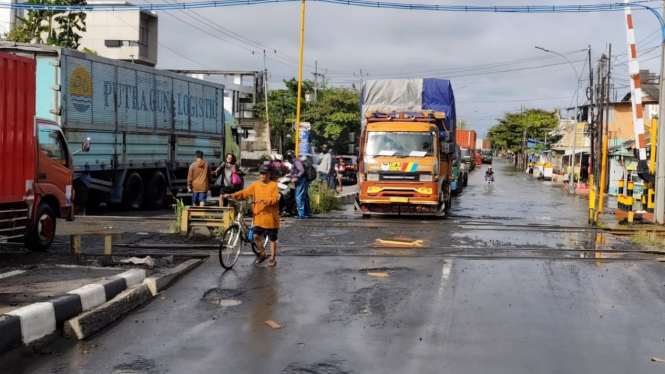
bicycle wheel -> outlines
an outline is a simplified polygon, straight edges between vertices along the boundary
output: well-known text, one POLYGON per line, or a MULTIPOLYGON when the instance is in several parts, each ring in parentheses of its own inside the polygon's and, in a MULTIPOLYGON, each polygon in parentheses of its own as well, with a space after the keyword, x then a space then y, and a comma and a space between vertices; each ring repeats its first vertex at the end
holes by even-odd
MULTIPOLYGON (((270 245, 269 237, 267 236, 264 237, 263 245, 264 249, 266 252, 267 254, 270 249, 269 245, 270 245)), ((258 256, 260 255, 260 252, 254 241, 252 241, 251 244, 252 251, 258 256)))
POLYGON ((232 225, 224 231, 220 245, 219 254, 220 265, 225 269, 228 270, 232 268, 238 259, 240 253, 242 242, 240 227, 237 225, 232 225))

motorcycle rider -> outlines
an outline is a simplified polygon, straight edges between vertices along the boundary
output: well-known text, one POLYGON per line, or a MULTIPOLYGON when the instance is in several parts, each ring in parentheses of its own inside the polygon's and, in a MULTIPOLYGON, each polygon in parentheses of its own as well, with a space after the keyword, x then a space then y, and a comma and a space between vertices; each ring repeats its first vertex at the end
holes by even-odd
POLYGON ((492 169, 492 166, 488 166, 488 168, 485 174, 485 180, 488 181, 494 182, 494 173, 492 169))

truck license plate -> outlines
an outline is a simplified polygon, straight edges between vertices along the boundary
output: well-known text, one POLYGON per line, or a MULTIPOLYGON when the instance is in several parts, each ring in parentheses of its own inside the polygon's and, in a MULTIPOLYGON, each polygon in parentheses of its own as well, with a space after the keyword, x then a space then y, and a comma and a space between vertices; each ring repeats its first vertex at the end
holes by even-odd
POLYGON ((406 197, 391 197, 390 200, 390 202, 401 203, 408 203, 408 198, 406 197))

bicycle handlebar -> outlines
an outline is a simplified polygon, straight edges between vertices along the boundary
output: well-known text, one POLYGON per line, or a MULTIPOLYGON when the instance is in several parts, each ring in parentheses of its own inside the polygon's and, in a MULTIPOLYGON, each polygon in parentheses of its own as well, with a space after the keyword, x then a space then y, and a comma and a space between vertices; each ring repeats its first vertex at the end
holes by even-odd
POLYGON ((238 200, 232 197, 227 198, 227 200, 235 203, 239 203, 250 204, 250 205, 255 203, 254 201, 240 200, 238 200))

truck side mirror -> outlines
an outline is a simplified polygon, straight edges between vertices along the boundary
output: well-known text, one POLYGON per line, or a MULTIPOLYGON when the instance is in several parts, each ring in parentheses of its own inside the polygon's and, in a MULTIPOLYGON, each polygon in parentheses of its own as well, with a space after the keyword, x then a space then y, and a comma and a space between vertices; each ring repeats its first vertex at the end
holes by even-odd
POLYGON ((81 151, 85 153, 89 152, 91 143, 91 138, 87 137, 82 140, 82 147, 81 151))
POLYGON ((248 129, 244 129, 243 134, 243 138, 247 139, 249 137, 249 133, 248 129))

